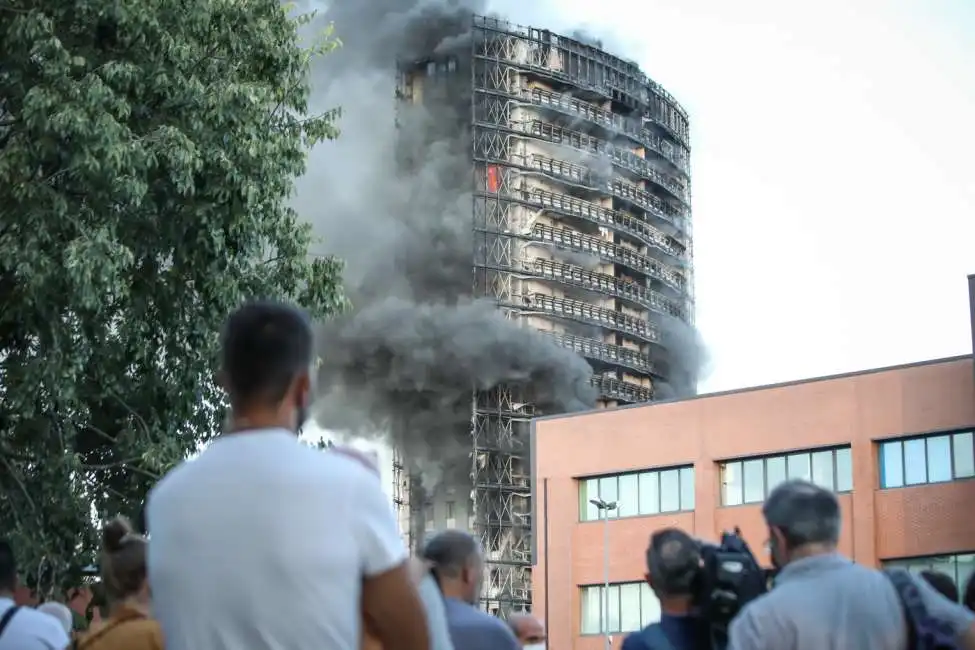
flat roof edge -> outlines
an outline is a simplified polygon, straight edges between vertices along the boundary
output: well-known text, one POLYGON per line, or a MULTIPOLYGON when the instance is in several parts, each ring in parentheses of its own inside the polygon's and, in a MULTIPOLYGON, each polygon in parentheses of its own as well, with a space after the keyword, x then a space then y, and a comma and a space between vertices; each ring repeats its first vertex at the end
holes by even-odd
POLYGON ((696 395, 688 397, 625 405, 606 408, 595 408, 568 413, 537 416, 532 422, 576 417, 589 414, 611 412, 636 408, 646 408, 660 405, 671 404, 758 391, 775 389, 819 382, 823 382, 919 367, 937 365, 975 359, 975 355, 971 354, 954 356, 867 369, 835 374, 746 387, 696 395))

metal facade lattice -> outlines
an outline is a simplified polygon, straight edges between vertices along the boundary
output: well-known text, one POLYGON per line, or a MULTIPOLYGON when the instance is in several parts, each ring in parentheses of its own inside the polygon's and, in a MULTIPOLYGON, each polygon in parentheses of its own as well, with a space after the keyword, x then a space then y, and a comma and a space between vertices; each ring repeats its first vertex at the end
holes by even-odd
MULTIPOLYGON (((539 329, 553 342, 584 357, 594 369, 591 381, 604 403, 613 404, 651 401, 659 384, 671 382, 680 371, 691 372, 669 348, 674 331, 694 325, 689 132, 687 114, 667 92, 632 64, 587 44, 540 29, 518 26, 498 19, 473 16, 471 49, 452 64, 458 75, 470 73, 470 84, 455 84, 469 94, 472 179, 473 296, 493 301, 501 312, 518 326, 539 329)), ((521 386, 505 385, 472 394, 470 527, 481 539, 486 556, 484 608, 501 616, 530 608, 532 551, 529 440, 530 420, 538 414, 531 395, 521 386)), ((397 506, 411 513, 408 529, 422 536, 422 502, 400 495, 397 506)), ((422 78, 425 70, 445 68, 432 60, 415 62, 413 73, 422 78)), ((411 84, 401 80, 400 100, 410 101, 414 94, 411 84)), ((416 482, 402 477, 395 484, 421 491, 416 482)))
MULTIPOLYGON (((472 88, 473 226, 475 233, 475 295, 493 299, 508 318, 538 322, 536 318, 586 325, 581 334, 561 325, 546 332, 556 343, 579 353, 598 369, 592 380, 606 401, 634 402, 652 399, 654 380, 667 374, 654 357, 664 356, 659 318, 692 324, 689 152, 687 115, 673 99, 631 64, 573 40, 542 30, 518 27, 497 19, 475 17, 471 62, 472 88), (576 262, 572 254, 598 261, 595 268, 576 262)), ((489 564, 485 597, 488 609, 504 614, 530 605, 531 508, 526 467, 527 421, 534 414, 529 397, 505 386, 474 398, 472 482, 476 530, 483 541, 489 564)))

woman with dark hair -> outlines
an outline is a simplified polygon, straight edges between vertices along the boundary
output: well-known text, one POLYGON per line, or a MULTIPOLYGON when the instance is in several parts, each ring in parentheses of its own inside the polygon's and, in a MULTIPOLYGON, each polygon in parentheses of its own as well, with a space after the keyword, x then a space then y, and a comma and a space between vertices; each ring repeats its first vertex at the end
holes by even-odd
POLYGON ((78 644, 79 650, 164 650, 162 635, 158 623, 149 616, 149 590, 147 582, 147 541, 145 537, 135 532, 127 519, 119 517, 105 524, 103 531, 103 546, 101 560, 101 577, 110 608, 110 615, 103 625, 83 637, 78 644))

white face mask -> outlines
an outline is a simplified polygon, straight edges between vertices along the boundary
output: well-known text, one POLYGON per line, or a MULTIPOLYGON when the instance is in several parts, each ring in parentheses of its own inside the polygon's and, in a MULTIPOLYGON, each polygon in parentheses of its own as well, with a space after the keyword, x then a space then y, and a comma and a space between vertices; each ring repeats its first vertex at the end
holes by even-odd
POLYGON ((542 643, 537 643, 525 645, 523 650, 546 650, 546 645, 543 641, 542 643))

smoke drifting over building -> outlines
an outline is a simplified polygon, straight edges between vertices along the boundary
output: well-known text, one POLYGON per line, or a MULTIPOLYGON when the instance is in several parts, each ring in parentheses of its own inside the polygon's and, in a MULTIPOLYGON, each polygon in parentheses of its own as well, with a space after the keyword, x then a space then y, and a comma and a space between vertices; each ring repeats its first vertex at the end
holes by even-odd
POLYGON ((313 110, 342 106, 341 137, 314 150, 295 205, 322 237, 321 251, 347 260, 345 279, 354 310, 324 327, 317 419, 324 428, 390 439, 407 471, 406 496, 393 495, 407 517, 413 543, 436 524, 471 526, 483 542, 489 566, 484 598, 489 611, 508 612, 530 605, 531 504, 528 433, 533 416, 693 394, 702 351, 693 324, 688 125, 685 110, 633 63, 603 52, 586 33, 565 36, 482 16, 484 5, 469 1, 334 0, 320 15, 319 26, 332 22, 345 46, 316 64, 313 82, 313 110), (444 499, 430 501, 431 489, 446 485, 444 499))
POLYGON ((592 370, 581 357, 535 332, 504 318, 493 306, 472 300, 472 242, 469 104, 445 101, 399 107, 395 97, 397 62, 419 59, 432 53, 469 52, 470 15, 485 8, 478 2, 448 3, 338 0, 320 13, 319 26, 333 22, 344 47, 318 62, 313 78, 313 110, 342 106, 341 139, 312 151, 307 175, 300 183, 296 207, 322 238, 321 253, 334 253, 348 262, 344 280, 355 308, 351 315, 325 327, 319 418, 322 426, 367 436, 392 434, 406 459, 434 481, 443 465, 454 467, 466 478, 469 471, 471 392, 505 382, 525 385, 548 412, 562 412, 594 407, 598 392, 588 383, 592 370))

